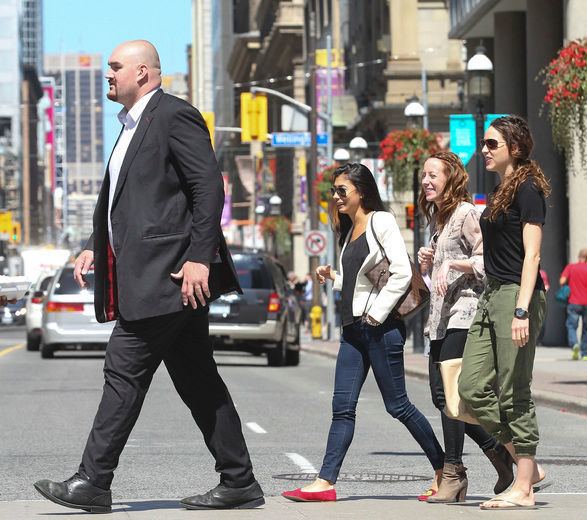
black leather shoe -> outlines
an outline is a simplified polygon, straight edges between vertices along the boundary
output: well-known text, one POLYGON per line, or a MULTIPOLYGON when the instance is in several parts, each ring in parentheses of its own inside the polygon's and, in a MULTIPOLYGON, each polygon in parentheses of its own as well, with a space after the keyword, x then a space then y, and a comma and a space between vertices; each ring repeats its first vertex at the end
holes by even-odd
POLYGON ((76 473, 69 479, 63 482, 55 482, 48 480, 43 480, 37 481, 34 485, 35 489, 44 497, 60 505, 76 509, 81 509, 93 513, 110 513, 112 504, 111 491, 96 487, 76 473))
POLYGON ((204 494, 181 499, 181 504, 188 509, 250 509, 258 507, 264 504, 263 492, 257 481, 255 481, 247 487, 233 488, 228 487, 222 483, 213 489, 204 494))

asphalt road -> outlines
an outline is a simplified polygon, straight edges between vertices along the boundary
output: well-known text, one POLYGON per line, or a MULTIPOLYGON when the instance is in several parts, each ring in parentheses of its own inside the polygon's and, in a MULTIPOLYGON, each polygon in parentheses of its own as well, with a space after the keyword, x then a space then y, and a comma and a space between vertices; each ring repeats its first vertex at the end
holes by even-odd
MULTIPOLYGON (((42 360, 38 352, 27 352, 24 347, 24 329, 0 329, 0 501, 39 499, 31 484, 40 477, 62 480, 75 472, 101 393, 103 355, 90 353, 57 353, 54 360, 42 360)), ((217 360, 239 411, 258 479, 269 497, 301 485, 305 474, 319 470, 330 420, 330 405, 335 361, 318 355, 304 354, 299 367, 268 368, 264 357, 218 353, 217 360)), ((207 451, 187 409, 175 393, 165 368, 161 367, 155 377, 140 418, 122 455, 113 486, 114 499, 176 498, 207 490, 217 484, 213 460, 207 451)), ((426 458, 401 424, 387 415, 373 379, 370 375, 360 398, 355 438, 342 469, 350 480, 338 482, 338 494, 370 497, 415 495, 426 489, 432 472, 426 458)), ((586 437, 587 417, 539 407, 538 412, 542 437, 539 455, 553 484, 548 493, 582 493, 586 484, 587 448, 586 437)), ((464 460, 469 469, 470 494, 491 495, 494 479, 493 469, 475 445, 467 441, 464 460)), ((430 402, 428 386, 419 381, 408 379, 410 398, 429 418, 437 434, 441 436, 439 415, 430 402)))

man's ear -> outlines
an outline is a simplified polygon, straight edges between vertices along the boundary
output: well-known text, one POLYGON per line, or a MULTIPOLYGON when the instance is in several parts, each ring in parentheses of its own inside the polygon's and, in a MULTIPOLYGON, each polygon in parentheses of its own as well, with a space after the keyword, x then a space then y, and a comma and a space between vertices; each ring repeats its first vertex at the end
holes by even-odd
POLYGON ((139 64, 137 67, 137 79, 140 81, 147 79, 148 73, 148 67, 144 64, 139 64))

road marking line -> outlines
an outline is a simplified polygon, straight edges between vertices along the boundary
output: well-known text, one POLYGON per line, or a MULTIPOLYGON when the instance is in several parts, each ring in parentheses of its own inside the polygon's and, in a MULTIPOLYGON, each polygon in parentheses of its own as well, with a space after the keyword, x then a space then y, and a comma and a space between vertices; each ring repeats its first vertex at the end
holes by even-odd
POLYGON ((249 422, 245 424, 249 429, 256 433, 263 434, 267 433, 267 431, 263 429, 260 425, 255 422, 249 422))
POLYGON ((285 453, 288 458, 295 464, 300 468, 302 473, 317 473, 317 471, 311 463, 307 459, 300 455, 296 453, 285 453))
POLYGON ((10 353, 16 350, 20 349, 24 347, 24 343, 20 344, 18 344, 0 351, 0 357, 1 357, 10 353))

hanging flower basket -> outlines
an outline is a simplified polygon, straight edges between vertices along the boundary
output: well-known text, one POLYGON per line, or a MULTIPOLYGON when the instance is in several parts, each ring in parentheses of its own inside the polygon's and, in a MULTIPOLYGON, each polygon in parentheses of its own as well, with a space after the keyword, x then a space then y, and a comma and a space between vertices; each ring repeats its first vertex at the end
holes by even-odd
POLYGON ((288 254, 291 250, 291 239, 290 235, 291 229, 291 222, 287 217, 281 216, 269 216, 262 219, 259 224, 260 229, 263 236, 266 241, 271 240, 276 247, 275 252, 278 254, 288 254))
POLYGON ((380 143, 381 154, 380 158, 384 160, 386 173, 391 179, 394 193, 408 191, 411 187, 414 169, 422 167, 422 161, 431 154, 440 150, 436 134, 432 133, 427 130, 417 129, 396 130, 389 133, 380 143))
POLYGON ((323 201, 328 201, 330 198, 330 189, 332 185, 333 181, 333 174, 337 167, 335 166, 330 166, 317 173, 314 183, 314 188, 318 202, 323 201))
POLYGON ((586 136, 587 100, 587 38, 573 41, 559 51, 557 55, 541 73, 544 75, 544 83, 547 87, 547 92, 544 98, 544 102, 548 107, 554 144, 565 154, 568 165, 572 167, 574 161, 575 144, 579 143, 579 154, 581 164, 585 164, 587 140, 586 136))

